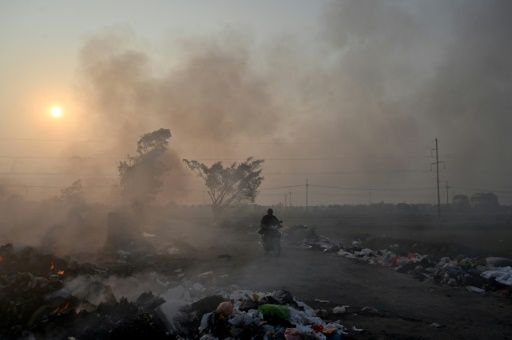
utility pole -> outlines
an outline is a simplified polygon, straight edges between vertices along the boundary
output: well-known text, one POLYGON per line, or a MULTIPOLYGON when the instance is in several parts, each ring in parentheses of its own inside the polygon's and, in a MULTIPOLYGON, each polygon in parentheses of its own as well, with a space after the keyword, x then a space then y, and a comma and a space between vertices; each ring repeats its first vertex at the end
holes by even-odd
POLYGON ((306 179, 306 214, 308 211, 308 189, 309 185, 308 183, 308 179, 306 179))
POLYGON ((449 204, 449 190, 450 186, 449 188, 448 183, 446 180, 446 196, 447 208, 449 204))
POLYGON ((439 177, 439 164, 442 163, 444 164, 444 162, 439 162, 438 155, 438 140, 436 137, 435 141, 436 145, 436 148, 431 150, 436 152, 436 161, 435 163, 431 163, 431 166, 435 164, 436 165, 437 181, 437 189, 438 207, 438 216, 440 219, 441 215, 441 209, 440 196, 439 177))
POLYGON ((285 194, 284 196, 285 208, 287 205, 287 194, 285 194))
POLYGON ((289 203, 290 208, 292 205, 292 193, 290 190, 289 194, 290 198, 289 203))

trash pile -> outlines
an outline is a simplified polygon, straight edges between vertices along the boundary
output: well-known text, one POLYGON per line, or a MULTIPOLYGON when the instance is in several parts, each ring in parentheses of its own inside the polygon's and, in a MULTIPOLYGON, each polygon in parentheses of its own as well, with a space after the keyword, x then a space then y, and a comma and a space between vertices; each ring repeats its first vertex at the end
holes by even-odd
POLYGON ((11 243, 0 247, 0 321, 0 338, 7 339, 34 338, 56 339, 72 337, 92 339, 147 336, 156 339, 166 337, 167 329, 156 314, 155 308, 165 301, 149 292, 141 294, 134 302, 129 302, 126 298, 116 299, 110 286, 102 283, 107 270, 91 264, 83 264, 69 263, 65 260, 54 256, 42 253, 31 247, 15 248, 11 243), (93 276, 99 279, 81 288, 82 294, 71 295, 68 283, 77 280, 79 272, 83 276, 93 276))
POLYGON ((235 287, 229 291, 223 291, 216 295, 209 296, 190 304, 185 304, 179 300, 170 300, 158 307, 157 312, 162 318, 172 334, 185 338, 214 339, 234 338, 241 339, 305 339, 341 339, 341 334, 346 334, 343 326, 338 322, 327 322, 317 316, 314 310, 302 302, 295 300, 290 292, 281 290, 270 293, 255 292, 240 290, 235 287))
POLYGON ((369 248, 362 248, 362 241, 352 241, 351 246, 345 246, 325 236, 317 234, 314 227, 303 225, 296 225, 287 229, 285 236, 288 242, 294 244, 300 244, 302 248, 323 251, 329 253, 336 253, 337 255, 362 261, 372 264, 386 266, 398 272, 410 274, 422 281, 432 281, 438 284, 454 287, 464 287, 473 292, 481 293, 498 291, 502 296, 512 296, 512 260, 503 258, 489 257, 484 260, 480 259, 464 257, 454 259, 443 257, 437 260, 428 255, 423 255, 413 252, 399 254, 392 250, 399 249, 399 244, 388 245, 391 250, 385 249, 376 251, 369 248))
POLYGON ((219 290, 216 286, 216 275, 211 271, 194 276, 193 280, 186 276, 180 268, 163 275, 152 272, 135 273, 133 268, 121 278, 119 268, 87 263, 79 264, 42 253, 31 247, 16 248, 9 244, 0 247, 0 339, 34 338, 58 338, 111 339, 148 337, 152 339, 187 338, 205 339, 240 338, 275 339, 340 339, 345 330, 339 322, 328 322, 318 316, 312 308, 300 301, 296 301, 289 291, 277 291, 269 293, 245 291, 235 287, 219 290))
MULTIPOLYGON (((428 255, 423 255, 416 253, 409 253, 401 255, 387 249, 377 251, 367 248, 361 248, 361 241, 353 241, 351 247, 343 247, 336 254, 345 257, 359 260, 372 264, 386 266, 398 272, 410 274, 422 281, 430 281, 452 287, 466 287, 471 291, 481 293, 498 291, 505 296, 510 296, 512 289, 512 260, 503 258, 489 257, 484 260, 465 257, 454 259, 443 257, 437 260, 428 255)), ((391 245, 390 248, 397 248, 397 245, 391 245)))
POLYGON ((314 226, 300 225, 295 225, 287 228, 283 231, 284 240, 291 244, 299 244, 303 248, 308 249, 312 249, 321 250, 327 252, 334 253, 340 250, 341 246, 338 242, 336 242, 329 238, 322 235, 317 234, 316 230, 314 226))

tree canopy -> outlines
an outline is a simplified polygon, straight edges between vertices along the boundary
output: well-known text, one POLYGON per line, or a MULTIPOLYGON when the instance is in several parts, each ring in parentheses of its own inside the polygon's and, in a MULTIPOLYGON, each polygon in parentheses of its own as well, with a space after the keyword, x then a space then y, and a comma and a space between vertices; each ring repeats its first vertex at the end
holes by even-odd
POLYGON ((157 193, 161 190, 163 183, 160 179, 164 174, 170 170, 170 167, 161 161, 160 158, 168 149, 168 141, 171 136, 170 129, 161 129, 145 134, 141 137, 137 143, 137 155, 133 156, 127 155, 127 160, 121 161, 118 165, 118 170, 120 177, 120 183, 125 196, 131 203, 138 202, 144 202, 154 199, 157 193))
POLYGON ((61 191, 60 200, 67 203, 74 203, 83 201, 84 197, 84 196, 81 179, 77 179, 79 180, 74 181, 71 185, 65 188, 61 189, 61 191))
POLYGON ((261 175, 261 166, 264 160, 255 160, 251 157, 239 164, 235 162, 228 166, 224 167, 222 162, 217 162, 209 167, 204 164, 194 160, 183 160, 187 167, 203 179, 205 185, 208 189, 208 194, 212 202, 212 207, 215 219, 218 219, 227 208, 234 205, 253 203, 258 193, 258 189, 264 179, 261 175))

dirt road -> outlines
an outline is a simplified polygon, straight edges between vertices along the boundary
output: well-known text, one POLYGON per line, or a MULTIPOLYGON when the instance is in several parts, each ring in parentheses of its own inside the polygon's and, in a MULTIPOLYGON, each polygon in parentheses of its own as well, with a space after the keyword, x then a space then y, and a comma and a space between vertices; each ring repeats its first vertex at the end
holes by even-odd
POLYGON ((324 309, 331 311, 334 306, 350 306, 345 314, 330 314, 329 318, 338 320, 350 330, 350 337, 361 339, 411 338, 434 339, 512 339, 512 300, 488 294, 484 295, 470 292, 462 288, 450 288, 418 281, 408 275, 399 273, 384 267, 364 263, 317 251, 285 246, 281 257, 263 255, 260 249, 247 244, 239 254, 235 254, 232 261, 218 260, 214 263, 208 263, 208 267, 228 276, 220 279, 219 285, 226 286, 233 284, 245 289, 265 292, 281 289, 290 291, 297 299, 305 302, 316 309, 324 309), (352 327, 365 330, 363 332, 352 331, 352 327), (237 256, 245 259, 237 261, 237 256), (330 302, 321 302, 316 300, 327 300, 330 302))

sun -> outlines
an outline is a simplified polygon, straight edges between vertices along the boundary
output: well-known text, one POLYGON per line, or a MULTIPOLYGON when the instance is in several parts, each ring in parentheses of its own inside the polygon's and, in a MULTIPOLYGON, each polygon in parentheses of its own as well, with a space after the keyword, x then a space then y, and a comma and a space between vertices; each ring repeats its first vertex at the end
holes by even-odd
POLYGON ((50 108, 50 113, 53 117, 57 118, 61 116, 63 112, 62 108, 59 106, 54 106, 50 108))

